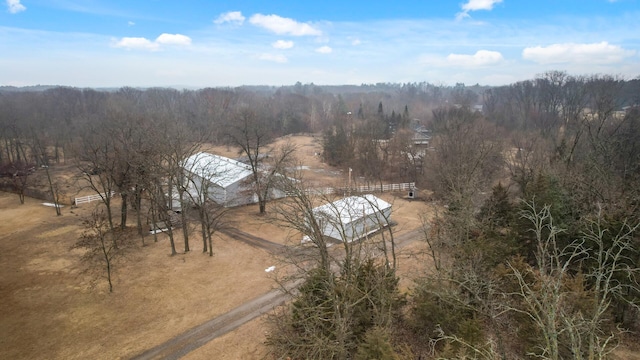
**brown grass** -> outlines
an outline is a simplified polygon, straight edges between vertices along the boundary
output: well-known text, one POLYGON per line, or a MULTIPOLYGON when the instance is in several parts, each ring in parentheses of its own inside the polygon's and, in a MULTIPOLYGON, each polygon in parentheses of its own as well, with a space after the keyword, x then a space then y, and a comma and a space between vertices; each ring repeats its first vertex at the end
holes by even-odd
MULTIPOLYGON (((209 257, 197 251, 170 257, 168 241, 164 234, 156 244, 149 235, 146 240, 150 245, 131 253, 127 260, 116 266, 114 293, 108 294, 104 280, 92 287, 93 277, 83 273, 84 264, 79 262, 79 252, 68 250, 82 231, 78 217, 65 208, 63 217, 56 217, 53 210, 30 198, 24 206, 17 206, 17 197, 0 193, 0 207, 2 218, 18 229, 10 232, 3 227, 0 239, 0 248, 6 260, 0 266, 0 287, 4 301, 0 303, 1 328, 3 333, 0 350, 0 358, 44 359, 59 358, 113 358, 128 357, 149 348, 269 290, 274 285, 263 269, 274 264, 271 256, 265 252, 224 237, 215 242, 215 257, 209 257)), ((192 248, 199 249, 201 245, 194 238, 192 248)))
MULTIPOLYGON (((78 208, 64 207, 63 216, 57 217, 53 208, 41 205, 43 201, 27 198, 25 205, 20 205, 17 195, 0 193, 0 359, 126 359, 136 355, 268 291, 275 286, 273 279, 263 270, 279 263, 271 254, 224 236, 215 239, 213 258, 201 253, 202 246, 196 230, 191 241, 192 252, 171 257, 167 236, 161 234, 157 243, 148 235, 145 240, 148 246, 133 249, 125 259, 116 265, 114 280, 114 293, 109 294, 104 280, 95 281, 93 276, 83 271, 86 267, 80 260, 81 250, 69 250, 83 231, 81 223, 97 203, 86 204, 78 208)), ((262 359, 268 354, 268 349, 263 345, 268 328, 264 316, 250 322, 186 355, 183 359, 262 359)), ((317 186, 346 185, 346 175, 320 162, 318 137, 292 136, 281 140, 297 144, 299 164, 305 165, 304 176, 317 186)), ((297 240, 284 229, 266 222, 258 213, 257 205, 234 208, 228 215, 232 225, 250 234, 282 244, 297 240)), ((393 205, 392 219, 398 224, 394 229, 399 236, 420 227, 420 213, 433 213, 423 201, 403 199, 403 194, 377 194, 393 205)), ((401 290, 411 292, 413 280, 426 272, 431 262, 423 242, 414 242, 399 251, 398 259, 401 290)), ((90 192, 79 189, 71 173, 76 169, 71 165, 52 167, 52 174, 70 185, 65 188, 69 197, 90 192)), ((640 359, 639 353, 635 347, 621 347, 612 358, 623 360, 640 359)), ((236 158, 238 152, 222 147, 209 147, 209 151, 236 158)), ((179 234, 176 239, 179 252, 184 246, 179 234)), ((131 239, 139 245, 141 239, 131 239)))
MULTIPOLYGON (((108 359, 129 358, 266 292, 276 285, 264 270, 277 262, 269 253, 223 236, 215 240, 213 258, 201 253, 202 245, 196 231, 191 241, 192 252, 171 257, 167 236, 161 234, 157 243, 148 235, 145 240, 148 246, 133 249, 124 260, 115 265, 114 293, 109 294, 104 280, 95 281, 94 277, 83 271, 86 265, 80 262, 81 250, 69 250, 83 231, 81 223, 97 203, 88 204, 73 209, 68 206, 62 209, 63 216, 55 216, 54 208, 42 206, 42 202, 28 197, 24 205, 20 205, 17 195, 0 193, 0 305, 0 359, 108 359)), ((266 328, 262 319, 257 319, 187 355, 187 359, 221 359, 260 358, 267 352, 262 344, 266 328)), ((229 213, 233 224, 242 230, 274 242, 285 243, 287 234, 281 227, 265 223, 257 215, 257 206, 246 206, 235 209, 229 213)), ((302 150, 301 163, 310 167, 307 174, 320 183, 327 173, 333 181, 344 181, 344 177, 338 177, 314 155, 319 145, 313 137, 290 136, 302 150)), ((423 202, 396 199, 386 194, 382 197, 394 203, 394 220, 398 222, 398 233, 412 229, 418 222, 417 213, 422 211, 423 202)), ((401 258, 413 272, 420 263, 404 253, 401 258)), ((180 252, 184 243, 178 235, 177 246, 180 252)), ((131 239, 138 245, 141 239, 131 239)))

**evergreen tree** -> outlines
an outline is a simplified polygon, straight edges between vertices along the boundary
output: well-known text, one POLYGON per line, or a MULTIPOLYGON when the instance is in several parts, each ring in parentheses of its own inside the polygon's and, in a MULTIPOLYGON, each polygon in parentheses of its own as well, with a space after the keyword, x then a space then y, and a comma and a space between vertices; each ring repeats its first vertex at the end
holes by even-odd
POLYGON ((399 127, 402 128, 406 128, 408 127, 410 123, 410 119, 409 114, 408 107, 409 106, 405 105, 403 113, 399 121, 399 127))
POLYGON ((393 349, 389 336, 383 327, 372 327, 366 334, 363 342, 359 346, 354 359, 359 360, 393 360, 398 359, 398 357, 393 349))
POLYGON ((360 103, 358 111, 357 116, 359 119, 363 119, 365 118, 364 113, 363 107, 362 103, 360 103))
POLYGON ((489 225, 490 229, 503 228, 510 226, 513 222, 514 218, 515 210, 509 199, 508 189, 499 182, 492 190, 492 196, 486 201, 481 209, 480 216, 481 220, 483 220, 489 225))
POLYGON ((353 148, 351 144, 346 130, 344 124, 336 124, 336 126, 332 129, 325 131, 323 139, 323 155, 324 161, 333 166, 338 166, 348 164, 353 158, 353 148))

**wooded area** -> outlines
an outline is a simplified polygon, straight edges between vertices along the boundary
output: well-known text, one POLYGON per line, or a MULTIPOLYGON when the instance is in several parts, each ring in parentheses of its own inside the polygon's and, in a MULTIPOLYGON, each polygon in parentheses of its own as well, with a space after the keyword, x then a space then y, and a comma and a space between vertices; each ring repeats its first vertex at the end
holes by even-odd
POLYGON ((87 248, 86 260, 107 264, 110 291, 118 285, 111 283, 112 262, 127 246, 123 236, 146 243, 147 223, 167 223, 172 255, 192 251, 191 239, 202 240, 203 253, 214 256, 212 236, 226 227, 226 208, 207 200, 207 193, 189 194, 190 178, 183 161, 211 144, 232 147, 252 171, 251 189, 264 220, 306 235, 314 245, 283 252, 283 260, 297 270, 278 279, 282 285, 298 280, 303 284, 291 294, 294 300, 271 316, 267 343, 273 358, 359 359, 464 358, 504 359, 511 358, 581 359, 607 358, 620 345, 633 346, 640 327, 640 252, 640 80, 625 80, 607 75, 575 76, 552 70, 531 80, 500 87, 438 86, 426 83, 331 86, 306 85, 189 90, 153 89, 0 88, 0 172, 2 189, 17 193, 16 207, 28 191, 36 191, 57 204, 65 201, 67 189, 81 184, 102 197, 103 209, 85 221, 87 229, 76 246, 87 248), (342 243, 339 250, 329 248, 313 209, 336 196, 304 191, 314 185, 299 174, 293 145, 273 146, 277 137, 306 132, 321 139, 323 161, 349 174, 348 186, 413 181, 436 216, 424 219, 420 238, 427 244, 427 262, 409 290, 399 288, 393 219, 378 219, 384 229, 370 239, 342 243), (73 179, 55 178, 49 171, 70 164, 77 171, 73 179), (289 196, 274 202, 269 193, 275 187, 289 196), (184 242, 176 244, 172 235, 177 222, 184 242), (127 231, 128 215, 135 216, 135 231, 127 231), (173 210, 173 198, 180 204, 180 211, 173 210))

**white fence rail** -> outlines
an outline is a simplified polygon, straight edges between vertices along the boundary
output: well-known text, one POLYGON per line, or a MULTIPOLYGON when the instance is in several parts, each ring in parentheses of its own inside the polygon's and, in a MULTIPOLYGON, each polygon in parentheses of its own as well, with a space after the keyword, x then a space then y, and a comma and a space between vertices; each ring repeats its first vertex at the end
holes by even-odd
POLYGON ((415 182, 410 183, 388 184, 384 184, 356 186, 349 189, 348 187, 340 188, 335 188, 331 187, 308 189, 306 190, 306 194, 311 195, 324 195, 336 193, 341 192, 347 192, 349 191, 357 193, 376 192, 399 191, 409 191, 415 189, 415 182))
POLYGON ((410 183, 388 184, 382 184, 358 186, 355 190, 359 192, 375 192, 398 191, 407 191, 415 189, 415 183, 410 183))
MULTIPOLYGON (((102 199, 102 197, 106 196, 106 193, 102 194, 97 194, 80 197, 74 199, 74 204, 77 206, 81 204, 88 203, 93 201, 97 201, 102 199)), ((115 196, 115 192, 113 191, 112 190, 110 197, 111 197, 115 196)))
POLYGON ((330 187, 326 187, 324 188, 320 188, 306 189, 305 192, 308 195, 323 195, 332 194, 341 189, 339 189, 334 188, 330 187))

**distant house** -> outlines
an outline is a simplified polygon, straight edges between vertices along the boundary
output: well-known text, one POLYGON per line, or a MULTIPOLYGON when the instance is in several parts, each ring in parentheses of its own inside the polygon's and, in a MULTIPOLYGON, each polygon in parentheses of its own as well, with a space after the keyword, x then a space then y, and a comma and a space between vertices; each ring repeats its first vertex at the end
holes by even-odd
MULTIPOLYGON (((351 242, 362 238, 388 225, 388 220, 391 214, 391 204, 371 194, 347 197, 315 208, 313 210, 314 215, 321 229, 324 236, 344 242, 351 242)), ((308 241, 308 238, 304 237, 303 242, 308 241)))
POLYGON ((197 203, 203 203, 205 195, 208 199, 224 206, 229 207, 253 203, 257 202, 257 197, 251 189, 251 181, 252 173, 251 169, 248 165, 238 161, 224 157, 204 152, 200 152, 189 157, 184 161, 183 166, 187 180, 187 191, 192 199, 197 203))
POLYGON ((413 138, 412 139, 413 145, 420 146, 422 145, 425 146, 429 145, 429 141, 431 140, 431 131, 422 125, 420 125, 414 128, 413 138))

